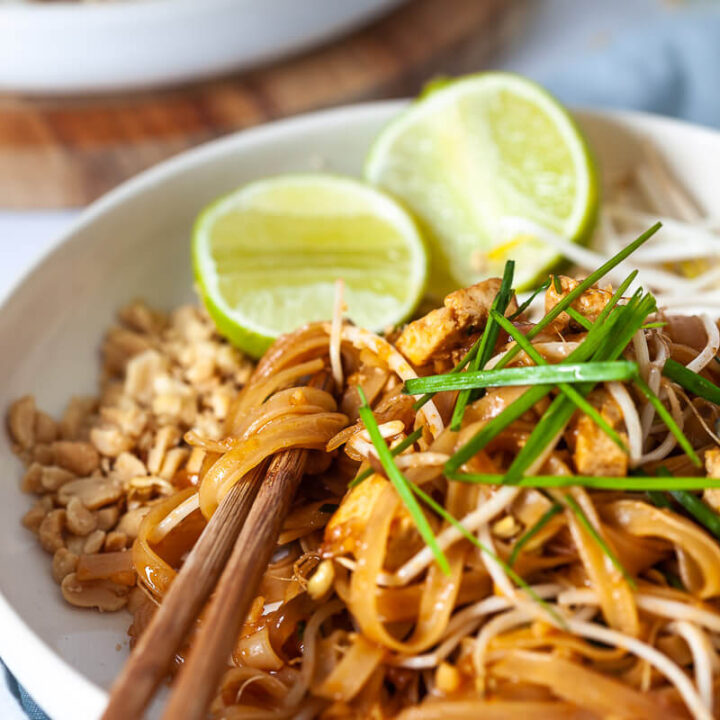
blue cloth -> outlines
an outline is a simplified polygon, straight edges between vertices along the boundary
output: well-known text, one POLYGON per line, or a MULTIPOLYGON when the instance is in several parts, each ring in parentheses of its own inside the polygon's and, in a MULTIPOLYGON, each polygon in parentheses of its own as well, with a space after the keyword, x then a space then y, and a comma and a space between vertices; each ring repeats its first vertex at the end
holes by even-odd
MULTIPOLYGON (((572 106, 631 109, 667 115, 711 126, 720 127, 720 7, 707 6, 703 8, 676 10, 652 18, 644 27, 627 29, 605 47, 587 55, 570 59, 561 67, 535 77, 564 103, 572 106)), ((48 720, 46 716, 3 665, 5 679, 10 690, 31 720, 48 720)), ((572 31, 559 27, 557 32, 572 31)))
POLYGON ((566 66, 547 72, 536 78, 566 104, 579 107, 594 107, 638 110, 676 117, 709 126, 720 127, 720 7, 716 4, 688 10, 673 10, 641 27, 623 32, 605 47, 581 58, 569 58, 566 66))
POLYGON ((0 665, 5 682, 10 692, 16 699, 21 708, 23 709, 30 720, 49 720, 48 716, 44 713, 22 686, 21 686, 0 659, 0 665))

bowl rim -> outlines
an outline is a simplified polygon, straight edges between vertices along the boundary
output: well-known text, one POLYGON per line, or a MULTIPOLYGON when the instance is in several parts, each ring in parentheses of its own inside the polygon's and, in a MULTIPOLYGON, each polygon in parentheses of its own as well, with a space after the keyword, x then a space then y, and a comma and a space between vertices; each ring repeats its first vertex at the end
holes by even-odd
MULTIPOLYGON (((6 311, 13 298, 31 283, 33 275, 46 263, 51 263, 61 251, 77 242, 87 242, 82 233, 106 213, 121 207, 124 203, 180 173, 190 172, 199 165, 209 163, 228 152, 237 153, 256 144, 290 136, 300 136, 319 125, 342 125, 347 117, 354 122, 388 120, 410 103, 408 99, 365 102, 320 110, 270 122, 204 143, 163 161, 122 183, 92 203, 23 271, 0 292, 0 313, 6 311)), ((3 631, 0 635, 0 651, 4 662, 42 708, 57 709, 55 693, 32 679, 48 671, 65 687, 67 696, 85 695, 84 706, 102 707, 107 700, 107 691, 94 683, 69 663, 28 626, 19 613, 0 592, 0 619, 3 631)), ((635 111, 584 109, 572 109, 573 116, 613 120, 635 127, 651 126, 698 134, 701 138, 720 138, 720 131, 681 120, 635 111)))
POLYGON ((408 0, 360 0, 343 4, 325 0, 305 0, 309 5, 300 16, 281 21, 295 6, 294 0, 266 0, 264 4, 249 0, 131 0, 89 3, 66 0, 50 3, 24 1, 5 3, 0 0, 0 90, 12 93, 54 96, 65 94, 82 97, 100 96, 111 93, 147 90, 156 87, 174 87, 249 69, 314 48, 351 32, 391 12, 408 0), (128 55, 123 49, 130 42, 135 51, 128 55), (254 28, 252 32, 242 30, 246 24, 254 28), (94 62, 80 62, 89 56, 94 62), (55 69, 48 73, 48 61, 55 69))
MULTIPOLYGON (((22 1, 0 6, 0 17, 7 22, 31 23, 49 21, 53 23, 67 21, 77 22, 79 18, 109 22, 122 18, 130 12, 137 17, 137 21, 161 21, 171 9, 175 13, 194 15, 198 9, 197 0, 125 0, 121 2, 99 3, 87 3, 74 0, 60 0, 52 3, 28 2, 22 1)), ((203 10, 213 10, 236 6, 239 3, 247 4, 253 0, 204 0, 203 10)))

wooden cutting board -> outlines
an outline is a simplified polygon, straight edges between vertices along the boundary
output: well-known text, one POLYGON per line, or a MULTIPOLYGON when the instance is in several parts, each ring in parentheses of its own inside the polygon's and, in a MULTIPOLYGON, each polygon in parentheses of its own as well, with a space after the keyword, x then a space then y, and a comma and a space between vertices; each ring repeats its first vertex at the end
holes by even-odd
POLYGON ((412 0, 384 19, 320 49, 253 71, 185 87, 125 95, 67 99, 0 96, 0 208, 23 209, 83 206, 125 179, 173 154, 212 138, 266 121, 319 108, 371 99, 415 94, 427 79, 441 73, 455 74, 482 68, 490 56, 514 35, 524 16, 525 0, 412 0))

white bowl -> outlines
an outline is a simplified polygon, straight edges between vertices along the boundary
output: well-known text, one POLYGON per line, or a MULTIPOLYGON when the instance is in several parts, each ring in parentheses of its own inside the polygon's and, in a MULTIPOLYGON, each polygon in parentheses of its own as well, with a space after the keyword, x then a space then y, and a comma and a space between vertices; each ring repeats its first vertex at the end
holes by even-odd
POLYGON ((70 93, 106 91, 175 83, 256 65, 316 44, 365 22, 399 4, 402 0, 120 0, 114 2, 84 3, 73 1, 47 3, 0 0, 0 91, 44 93, 70 93))
MULTIPOLYGON (((160 165, 117 188, 88 209, 58 247, 50 253, 9 293, 0 309, 0 407, 5 408, 19 394, 34 392, 41 407, 57 414, 72 393, 93 393, 97 376, 99 340, 120 305, 138 296, 167 309, 192 298, 188 235, 194 216, 208 201, 251 179, 282 171, 314 169, 320 157, 332 171, 359 174, 367 147, 380 128, 403 107, 401 102, 382 102, 322 112, 260 127, 197 148, 160 165)), ((31 502, 17 489, 21 470, 4 433, 0 433, 0 454, 4 475, 0 490, 0 655, 35 699, 55 720, 96 718, 105 703, 105 691, 127 656, 126 631, 130 617, 123 612, 107 616, 66 606, 50 574, 50 559, 18 521, 31 502)), ((720 133, 669 120, 638 114, 580 113, 580 117, 606 171, 614 173, 633 166, 638 154, 638 137, 645 136, 657 144, 680 179, 707 208, 720 195, 720 133)))

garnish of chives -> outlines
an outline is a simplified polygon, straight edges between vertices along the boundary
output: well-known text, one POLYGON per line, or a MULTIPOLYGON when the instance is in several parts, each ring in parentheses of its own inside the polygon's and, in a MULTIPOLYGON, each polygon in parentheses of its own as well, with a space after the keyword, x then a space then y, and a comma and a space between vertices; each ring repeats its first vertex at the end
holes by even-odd
POLYGON ((523 547, 545 527, 554 516, 562 512, 562 506, 558 503, 554 503, 538 520, 537 522, 518 538, 514 545, 511 553, 508 559, 508 565, 512 567, 517 559, 523 547))
POLYGON ((565 501, 578 520, 583 526, 613 565, 623 576, 632 589, 636 589, 636 582, 624 567, 617 556, 591 522, 585 513, 577 502, 570 494, 567 493, 563 496, 565 501))
POLYGON ((720 405, 720 388, 716 385, 702 376, 688 369, 684 366, 671 358, 665 362, 662 372, 664 376, 680 385, 687 390, 697 396, 705 399, 717 405, 720 405))
MULTIPOLYGON (((527 335, 528 339, 532 339, 550 324, 553 320, 570 306, 583 293, 624 260, 648 240, 662 227, 662 223, 657 222, 650 228, 593 272, 554 306, 527 335)), ((503 366, 510 362, 520 349, 515 348, 515 353, 511 350, 501 361, 499 366, 503 366)), ((637 270, 632 273, 633 281, 637 274, 637 270)), ((628 288, 629 282, 623 291, 628 288)))
MULTIPOLYGON (((495 437, 551 391, 545 387, 539 386, 530 388, 476 433, 467 443, 457 450, 445 465, 445 472, 448 477, 453 476, 462 465, 483 448, 495 437)), ((634 270, 617 290, 608 303, 580 346, 569 355, 564 362, 587 361, 602 343, 605 337, 614 331, 621 318, 621 312, 627 312, 638 303, 638 299, 632 297, 628 304, 610 315, 637 274, 634 270)))
POLYGON ((524 313, 530 306, 538 295, 549 287, 551 283, 551 278, 547 278, 545 282, 534 290, 531 294, 518 308, 513 314, 507 318, 512 321, 524 313))
MULTIPOLYGON (((679 477, 665 477, 645 476, 641 477, 625 476, 545 475, 526 475, 513 482, 514 486, 524 488, 557 488, 579 486, 594 489, 634 492, 684 491, 720 488, 720 478, 710 478, 693 476, 679 477)), ((473 484, 499 485, 506 476, 498 474, 463 473, 451 476, 451 480, 473 484)))
POLYGON ((452 525, 469 541, 496 562, 521 589, 525 590, 532 599, 544 608, 553 619, 564 628, 568 627, 563 618, 544 600, 532 589, 526 581, 496 554, 488 548, 466 528, 450 513, 414 483, 409 483, 411 490, 443 519, 452 525))
MULTIPOLYGON (((528 469, 545 451, 548 446, 555 443, 575 411, 575 404, 565 396, 560 395, 554 399, 546 412, 537 424, 524 445, 515 457, 506 474, 505 483, 513 483, 520 479, 528 469)), ((594 355, 593 360, 611 360, 619 357, 649 313, 655 309, 655 299, 649 293, 634 305, 628 304, 620 309, 621 318, 625 321, 611 337, 606 337, 594 355)), ((593 390, 594 384, 588 383, 577 386, 577 390, 584 398, 593 390)))
MULTIPOLYGON (((629 450, 620 436, 609 424, 595 407, 590 403, 574 388, 567 384, 567 380, 558 384, 559 390, 581 410, 592 419, 599 428, 624 452, 629 455, 629 450)), ((566 363, 554 366, 549 366, 545 360, 529 341, 515 328, 502 318, 497 320, 523 349, 526 353, 539 367, 555 367, 559 368, 571 366, 566 363)), ((594 367, 610 365, 614 362, 628 362, 626 361, 614 361, 607 363, 583 363, 587 367, 594 367)), ((638 373, 637 365, 633 363, 634 367, 629 366, 627 371, 632 373, 632 377, 637 377, 638 373)), ((587 377, 588 381, 602 381, 599 377, 593 378, 587 377)), ((495 372, 504 372, 500 370, 495 372)))
MULTIPOLYGON (((668 492, 674 500, 679 504, 714 536, 720 540, 720 516, 705 504, 702 499, 685 490, 672 490, 668 492)), ((673 480, 677 480, 666 467, 662 466, 656 470, 656 475, 673 480)), ((704 483, 703 487, 713 487, 712 482, 715 478, 700 478, 704 483)))
POLYGON ((662 508, 672 508, 672 504, 667 497, 665 493, 655 490, 648 490, 646 494, 651 503, 657 507, 662 508))
POLYGON ((652 322, 644 324, 641 329, 646 330, 644 329, 648 329, 661 328, 667 326, 667 322, 659 321, 655 322, 652 322))
POLYGON ((588 330, 592 327, 592 322, 572 307, 568 307, 566 311, 571 318, 578 324, 585 329, 588 330))
POLYGON ((700 459, 690 443, 670 413, 664 406, 657 395, 652 390, 642 378, 638 376, 634 381, 636 385, 641 392, 652 405, 656 411, 692 462, 698 467, 702 467, 702 463, 700 459))
MULTIPOLYGON (((493 301, 486 323, 479 347, 475 355, 470 361, 468 371, 475 372, 483 369, 492 355, 499 335, 499 327, 494 319, 493 312, 503 316, 512 297, 512 284, 514 272, 514 261, 508 260, 505 265, 500 287, 493 301)), ((459 431, 467 404, 476 397, 471 390, 462 390, 458 395, 450 424, 451 431, 459 431)))
MULTIPOLYGON (((423 431, 423 427, 419 427, 411 433, 390 450, 392 457, 395 457, 414 444, 422 435, 423 431)), ((352 488, 359 484, 375 472, 371 466, 360 473, 348 484, 348 488, 352 488)))
POLYGON ((404 394, 417 394, 430 391, 436 392, 453 390, 530 385, 568 383, 577 383, 591 381, 623 381, 632 379, 637 376, 638 368, 636 363, 629 361, 616 361, 558 364, 552 365, 544 362, 533 366, 506 368, 499 370, 483 370, 458 374, 447 374, 406 380, 404 394))
POLYGON ((558 275, 554 275, 552 276, 554 287, 556 291, 556 292, 561 293, 562 291, 562 285, 560 279, 558 275))
POLYGON ((408 481, 394 463, 393 457, 384 439, 381 434, 376 420, 362 388, 358 384, 357 388, 362 404, 358 411, 361 418, 367 430, 380 462, 386 474, 411 516, 420 534, 432 552, 442 571, 446 574, 450 575, 450 567, 446 556, 438 544, 430 525, 415 497, 408 481))

